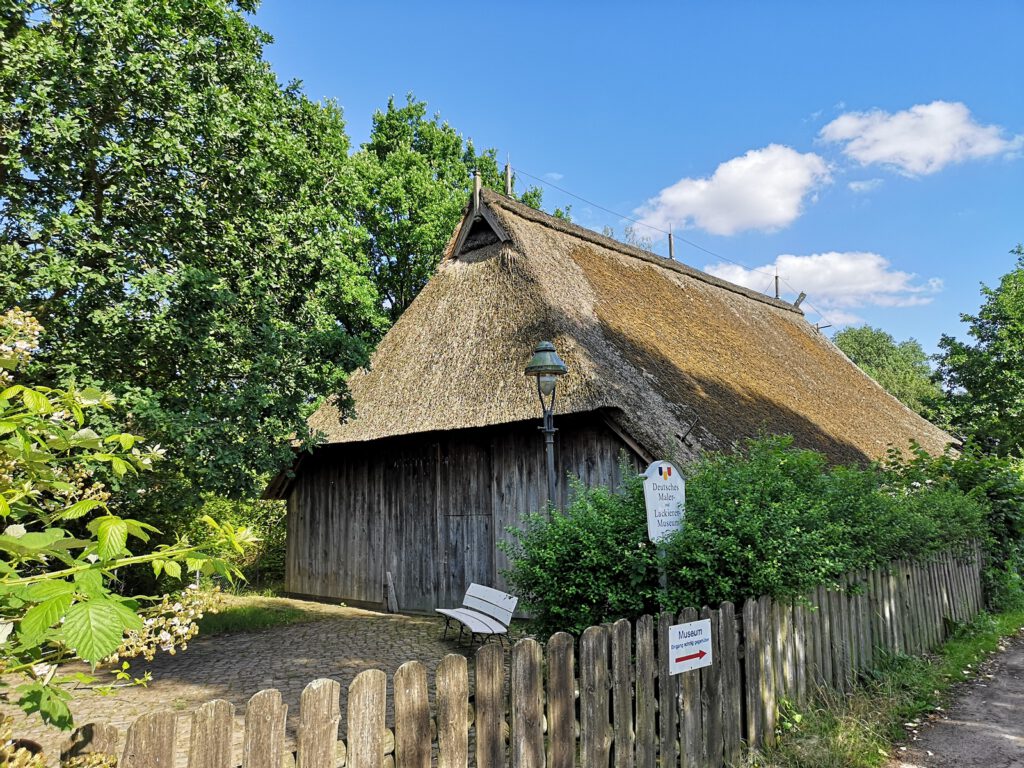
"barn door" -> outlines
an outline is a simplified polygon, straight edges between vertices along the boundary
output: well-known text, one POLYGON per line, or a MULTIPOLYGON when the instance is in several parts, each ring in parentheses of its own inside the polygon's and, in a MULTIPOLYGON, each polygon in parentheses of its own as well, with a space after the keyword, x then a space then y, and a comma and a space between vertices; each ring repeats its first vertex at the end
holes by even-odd
POLYGON ((391 572, 400 611, 427 612, 441 606, 436 604, 437 567, 436 558, 437 524, 434 512, 437 478, 436 444, 413 444, 393 454, 387 462, 391 469, 391 476, 387 485, 389 497, 384 507, 384 573, 391 572))
POLYGON ((495 543, 491 505, 491 462, 489 441, 479 438, 475 440, 466 440, 439 445, 438 459, 439 471, 437 514, 439 526, 438 551, 440 567, 440 600, 447 605, 459 605, 470 583, 494 586, 495 543))

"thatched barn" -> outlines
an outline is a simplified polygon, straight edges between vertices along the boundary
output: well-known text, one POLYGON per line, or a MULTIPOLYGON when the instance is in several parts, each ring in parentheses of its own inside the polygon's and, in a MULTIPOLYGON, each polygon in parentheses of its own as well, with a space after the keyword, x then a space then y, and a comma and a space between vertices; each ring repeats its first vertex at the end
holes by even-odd
POLYGON ((864 374, 790 304, 732 284, 484 191, 455 232, 435 276, 380 343, 368 368, 350 378, 356 416, 343 422, 333 402, 320 407, 309 423, 325 437, 324 444, 275 481, 268 493, 288 502, 287 592, 381 608, 389 574, 403 612, 458 604, 471 581, 500 587, 507 560, 495 544, 527 513, 543 508, 546 495, 544 450, 536 388, 524 377, 524 367, 539 340, 552 340, 569 368, 558 387, 556 451, 560 504, 570 496, 569 476, 587 484, 618 484, 624 455, 631 471, 656 458, 691 459, 703 450, 726 448, 740 439, 766 432, 794 434, 797 444, 822 451, 837 462, 866 461, 915 439, 928 450, 940 451, 950 438, 895 400, 864 374))

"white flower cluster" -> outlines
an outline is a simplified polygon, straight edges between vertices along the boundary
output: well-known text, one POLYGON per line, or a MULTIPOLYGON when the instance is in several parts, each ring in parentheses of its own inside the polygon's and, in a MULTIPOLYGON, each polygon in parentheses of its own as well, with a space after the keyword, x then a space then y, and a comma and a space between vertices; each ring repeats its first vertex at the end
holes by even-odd
POLYGON ((222 600, 219 587, 204 591, 192 585, 176 596, 165 595, 159 604, 144 612, 144 626, 140 632, 128 632, 118 652, 103 662, 112 664, 122 659, 142 657, 149 662, 153 659, 157 651, 163 651, 173 655, 179 650, 186 651, 188 642, 198 633, 198 622, 205 613, 217 613, 222 600))
POLYGON ((33 316, 16 307, 0 315, 0 360, 6 361, 4 366, 0 368, 0 389, 5 388, 13 382, 11 371, 28 360, 38 348, 42 327, 33 316))

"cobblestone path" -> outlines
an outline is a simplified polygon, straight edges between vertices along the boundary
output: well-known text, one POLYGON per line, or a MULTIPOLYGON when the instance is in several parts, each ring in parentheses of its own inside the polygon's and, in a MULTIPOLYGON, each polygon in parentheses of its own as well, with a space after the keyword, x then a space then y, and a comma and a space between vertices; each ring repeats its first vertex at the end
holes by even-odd
MULTIPOLYGON (((236 741, 240 747, 241 723, 246 701, 259 690, 277 687, 289 709, 288 737, 293 740, 302 689, 311 681, 322 676, 338 680, 342 686, 342 732, 345 724, 345 691, 358 672, 374 668, 384 670, 390 678, 401 664, 414 659, 427 666, 431 691, 435 667, 445 655, 456 652, 470 657, 476 648, 441 638, 444 624, 440 617, 394 615, 301 601, 273 599, 318 614, 317 620, 259 631, 195 638, 186 652, 173 656, 161 654, 150 664, 135 662, 132 670, 136 675, 149 668, 154 680, 146 687, 128 687, 106 697, 87 691, 80 692, 71 704, 76 724, 105 721, 122 729, 121 744, 128 725, 141 714, 165 707, 181 713, 178 722, 179 745, 187 745, 191 712, 206 701, 222 697, 236 706, 236 741)), ((18 713, 14 734, 41 742, 48 756, 56 755, 64 735, 18 713)))

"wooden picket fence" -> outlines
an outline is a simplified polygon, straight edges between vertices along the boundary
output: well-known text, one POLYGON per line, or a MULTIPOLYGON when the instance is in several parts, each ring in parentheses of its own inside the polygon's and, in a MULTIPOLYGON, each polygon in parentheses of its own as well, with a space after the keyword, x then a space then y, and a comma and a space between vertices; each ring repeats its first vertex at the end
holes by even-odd
MULTIPOLYGON (((495 641, 481 646, 475 653, 475 684, 471 690, 467 658, 449 654, 437 667, 431 699, 426 668, 415 660, 399 667, 392 680, 393 722, 388 723, 388 676, 381 670, 360 672, 348 689, 346 735, 339 741, 341 686, 331 679, 313 680, 301 695, 294 754, 286 746, 286 708, 277 689, 260 691, 246 706, 240 759, 242 768, 381 768, 532 767, 641 768, 733 765, 739 763, 745 750, 774 742, 779 703, 807 704, 823 686, 845 692, 884 652, 916 654, 940 644, 956 623, 968 621, 982 608, 979 549, 968 557, 943 556, 928 564, 895 562, 887 569, 846 574, 835 589, 820 588, 800 601, 749 600, 738 616, 731 602, 699 612, 693 609, 588 628, 578 640, 558 632, 543 645, 532 638, 521 640, 508 651, 495 641), (668 626, 700 618, 711 619, 714 664, 701 670, 669 676, 668 626)), ((235 768, 239 763, 233 752, 234 706, 225 701, 212 701, 194 712, 188 754, 175 754, 177 716, 168 710, 142 716, 130 727, 119 764, 121 768, 235 768)), ((89 726, 77 733, 74 753, 114 751, 118 735, 111 727, 89 726)))

